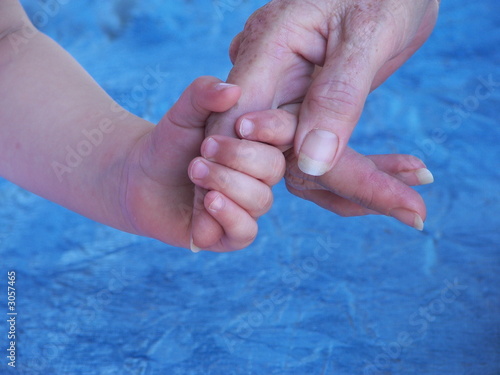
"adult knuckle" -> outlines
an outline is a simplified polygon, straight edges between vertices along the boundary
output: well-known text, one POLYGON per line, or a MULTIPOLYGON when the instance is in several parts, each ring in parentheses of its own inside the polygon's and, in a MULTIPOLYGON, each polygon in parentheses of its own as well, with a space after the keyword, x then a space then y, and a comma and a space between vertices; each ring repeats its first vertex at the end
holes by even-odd
POLYGON ((309 189, 309 185, 308 181, 302 178, 300 178, 294 175, 288 170, 287 170, 285 174, 285 179, 287 187, 288 188, 292 188, 297 191, 304 191, 309 189))
POLYGON ((416 169, 421 168, 423 168, 425 165, 421 159, 413 155, 404 155, 403 161, 402 159, 401 161, 402 165, 399 166, 401 170, 405 169, 407 165, 409 165, 416 169), (404 164, 402 163, 404 160, 404 164))
POLYGON ((354 191, 354 196, 353 200, 362 206, 369 208, 375 206, 378 196, 376 193, 378 191, 387 192, 390 187, 380 178, 380 172, 376 171, 372 171, 372 172, 362 175, 357 179, 356 184, 356 188, 354 191))
POLYGON ((272 4, 266 4, 266 5, 256 10, 248 19, 245 25, 244 30, 244 34, 247 38, 250 34, 254 39, 258 35, 260 36, 265 34, 264 30, 266 25, 267 25, 269 16, 272 11, 272 4), (269 11, 271 7, 271 12, 269 11))
POLYGON ((423 166, 423 162, 418 158, 416 156, 405 154, 396 154, 395 156, 394 154, 395 164, 395 168, 394 166, 395 171, 399 172, 400 171, 407 171, 409 170, 421 168, 423 166))
POLYGON ((246 23, 243 32, 242 41, 247 47, 252 46, 251 50, 255 53, 257 47, 260 53, 276 60, 281 61, 290 50, 289 45, 291 41, 297 40, 298 32, 301 28, 291 22, 284 9, 280 9, 276 2, 271 2, 254 12, 250 17, 246 23))
POLYGON ((368 207, 373 207, 374 201, 374 195, 373 190, 369 188, 365 189, 357 189, 355 194, 356 198, 355 201, 361 205, 361 206, 368 207))
POLYGON ((358 106, 359 94, 359 90, 345 81, 335 80, 329 80, 316 86, 310 96, 309 103, 310 108, 313 113, 322 113, 327 116, 341 121, 350 122, 356 119, 359 111, 358 106))

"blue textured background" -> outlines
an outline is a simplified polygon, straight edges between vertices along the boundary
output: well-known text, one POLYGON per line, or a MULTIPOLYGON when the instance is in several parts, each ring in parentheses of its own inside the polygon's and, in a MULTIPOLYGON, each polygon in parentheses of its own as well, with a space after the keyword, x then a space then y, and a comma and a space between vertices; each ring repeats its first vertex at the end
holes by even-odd
MULTIPOLYGON (((495 87, 488 98, 477 100, 476 91, 482 76, 500 83, 500 3, 496 0, 443 2, 439 23, 432 38, 404 67, 371 96, 351 144, 360 151, 372 153, 400 152, 420 155, 435 175, 436 183, 419 189, 428 204, 428 224, 421 234, 388 218, 374 217, 343 219, 288 194, 283 185, 276 186, 276 202, 271 212, 261 219, 259 239, 247 250, 229 254, 202 253, 198 255, 104 227, 32 195, 7 182, 0 181, 0 303, 0 374, 148 374, 479 374, 500 374, 500 311, 499 126, 500 86, 495 87), (18 368, 11 372, 4 357, 7 342, 6 305, 7 269, 18 272, 18 368), (459 289, 445 290, 449 283, 459 283, 459 289)), ((35 23, 70 51, 112 96, 122 103, 130 103, 131 90, 139 84, 148 67, 158 66, 172 74, 167 84, 127 106, 141 116, 156 122, 194 78, 207 74, 225 77, 231 66, 226 52, 233 36, 242 29, 245 19, 266 1, 159 1, 72 1, 55 8, 43 8, 44 1, 26 0, 25 4, 35 23)))

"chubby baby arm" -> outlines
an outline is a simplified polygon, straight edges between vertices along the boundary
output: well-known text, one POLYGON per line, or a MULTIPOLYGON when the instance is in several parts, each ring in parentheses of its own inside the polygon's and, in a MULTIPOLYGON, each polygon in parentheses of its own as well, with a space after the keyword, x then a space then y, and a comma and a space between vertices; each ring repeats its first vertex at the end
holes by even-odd
MULTIPOLYGON (((242 91, 236 86, 223 84, 216 78, 204 77, 197 80, 190 86, 157 126, 130 113, 119 106, 85 71, 71 56, 47 36, 37 31, 30 22, 18 1, 7 0, 0 3, 0 175, 28 190, 92 219, 125 231, 154 238, 176 246, 189 247, 190 242, 194 184, 189 180, 187 171, 190 161, 198 155, 204 136, 206 119, 213 112, 224 112, 236 103, 242 91)), ((223 228, 233 237, 231 228, 223 228)))

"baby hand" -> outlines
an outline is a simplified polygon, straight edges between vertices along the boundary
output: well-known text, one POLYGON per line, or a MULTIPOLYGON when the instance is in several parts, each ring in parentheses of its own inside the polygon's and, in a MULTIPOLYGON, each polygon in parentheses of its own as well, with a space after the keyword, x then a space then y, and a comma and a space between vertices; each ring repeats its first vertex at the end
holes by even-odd
POLYGON ((218 135, 206 138, 201 147, 201 157, 196 158, 190 165, 189 172, 192 181, 197 185, 197 189, 204 189, 199 196, 204 197, 202 201, 196 202, 194 207, 192 241, 191 248, 195 252, 201 250, 226 251, 240 249, 248 246, 256 237, 258 228, 256 220, 271 208, 273 201, 271 187, 282 179, 285 169, 285 158, 281 151, 270 145, 218 135))
MULTIPOLYGON (((156 127, 149 128, 134 141, 123 167, 120 197, 120 205, 124 223, 123 228, 133 233, 154 238, 173 245, 189 248, 190 244, 193 208, 194 186, 187 173, 189 164, 199 153, 201 144, 204 138, 206 120, 212 112, 223 112, 234 106, 242 91, 236 86, 223 84, 214 77, 202 77, 193 82, 186 90, 174 106, 169 110, 156 127)), ((277 160, 279 172, 276 176, 267 175, 244 169, 242 173, 228 172, 210 161, 192 162, 190 170, 191 175, 202 175, 204 164, 215 173, 215 177, 206 179, 207 185, 219 188, 223 193, 213 193, 207 196, 207 206, 221 224, 230 243, 246 243, 254 234, 250 214, 259 215, 271 205, 270 191, 267 186, 249 177, 245 178, 244 172, 252 173, 265 181, 272 182, 280 178, 284 172, 284 159, 278 151, 272 155, 271 147, 262 145, 259 150, 266 148, 266 155, 277 160), (252 202, 249 197, 252 193, 263 197, 260 201, 252 202), (220 181, 218 173, 219 170, 229 184, 224 187, 220 181), (241 207, 228 200, 226 196, 233 197, 240 203, 241 207), (238 189, 242 192, 239 197, 234 197, 238 189)), ((203 148, 205 154, 213 160, 218 160, 232 167, 239 168, 228 159, 229 155, 211 151, 216 144, 206 141, 203 148)), ((214 137, 213 141, 230 150, 245 152, 245 141, 241 141, 241 147, 233 150, 232 142, 214 137)))

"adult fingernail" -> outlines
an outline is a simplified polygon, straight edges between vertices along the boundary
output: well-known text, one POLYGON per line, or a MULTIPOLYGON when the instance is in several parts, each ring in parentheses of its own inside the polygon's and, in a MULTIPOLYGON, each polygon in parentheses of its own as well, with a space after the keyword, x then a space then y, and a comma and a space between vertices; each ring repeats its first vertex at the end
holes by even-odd
POLYGON ((207 159, 213 158, 216 154, 219 149, 219 145, 217 141, 214 139, 210 137, 204 142, 203 146, 202 155, 207 159))
POLYGON ((430 184, 434 182, 434 178, 431 172, 426 168, 422 168, 415 171, 415 174, 420 184, 423 185, 430 184))
POLYGON ((420 231, 424 230, 424 224, 422 219, 419 214, 413 211, 403 208, 397 208, 391 210, 389 214, 391 216, 403 223, 420 231))
POLYGON ((198 160, 192 165, 191 172, 191 179, 203 179, 208 176, 209 172, 209 168, 208 167, 205 163, 200 160, 198 160))
POLYGON ((220 83, 215 86, 215 87, 217 90, 222 91, 230 88, 237 87, 237 85, 225 83, 220 83))
POLYGON ((190 244, 190 250, 194 253, 200 253, 198 252, 202 251, 202 249, 196 246, 194 243, 193 239, 191 237, 190 244))
POLYGON ((210 211, 216 212, 220 211, 224 206, 225 204, 223 199, 219 196, 217 196, 208 207, 210 211))
POLYGON ((240 135, 244 138, 245 138, 249 136, 253 133, 255 126, 253 122, 247 119, 243 119, 240 124, 240 135))
POLYGON ((306 137, 300 150, 298 165, 301 171, 313 176, 320 176, 324 174, 329 170, 337 152, 339 141, 337 135, 331 132, 325 130, 315 129, 310 132, 306 137))

